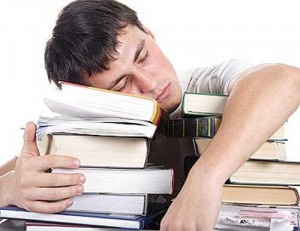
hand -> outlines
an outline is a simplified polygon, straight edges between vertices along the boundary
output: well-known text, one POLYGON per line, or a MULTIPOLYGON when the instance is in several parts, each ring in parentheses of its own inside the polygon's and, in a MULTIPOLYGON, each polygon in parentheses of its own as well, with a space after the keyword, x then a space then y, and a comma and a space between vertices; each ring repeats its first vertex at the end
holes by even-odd
POLYGON ((194 231, 211 231, 213 230, 218 217, 219 209, 220 209, 223 184, 211 179, 207 174, 199 172, 193 167, 181 191, 171 205, 161 223, 161 231, 187 231, 185 230, 194 231))
POLYGON ((57 174, 46 172, 51 168, 57 167, 62 168, 78 168, 80 164, 78 159, 70 157, 51 155, 40 156, 35 139, 35 134, 36 128, 34 123, 30 122, 26 126, 24 136, 24 142, 21 156, 18 159, 16 163, 15 172, 11 174, 10 187, 9 186, 10 192, 9 191, 10 198, 9 203, 28 210, 36 212, 49 213, 59 212, 64 210, 72 204, 72 197, 81 194, 83 191, 82 183, 86 180, 82 174, 57 174))

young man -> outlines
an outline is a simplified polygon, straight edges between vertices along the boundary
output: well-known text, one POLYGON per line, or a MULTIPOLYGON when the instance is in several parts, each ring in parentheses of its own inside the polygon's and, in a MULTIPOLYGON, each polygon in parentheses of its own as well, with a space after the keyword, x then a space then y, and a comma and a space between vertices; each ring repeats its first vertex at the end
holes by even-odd
MULTIPOLYGON (((223 116, 222 124, 212 142, 192 168, 184 185, 163 219, 161 225, 161 230, 212 230, 217 218, 221 200, 223 185, 233 172, 238 169, 259 146, 280 127, 297 108, 300 101, 300 69, 280 64, 272 64, 250 67, 233 60, 210 68, 197 69, 178 77, 172 65, 156 44, 155 39, 150 30, 140 23, 134 11, 119 3, 111 0, 78 0, 68 5, 61 13, 54 28, 52 38, 48 41, 45 55, 46 67, 49 79, 57 84, 59 80, 63 80, 86 85, 151 97, 157 100, 163 109, 174 117, 179 116, 182 91, 221 93, 230 94, 223 116)), ((1 172, 5 172, 0 179, 0 205, 13 204, 36 212, 58 212, 71 205, 73 196, 82 194, 85 177, 79 174, 67 175, 46 173, 45 171, 52 167, 77 168, 80 164, 76 158, 57 156, 39 156, 35 140, 35 124, 28 123, 25 130, 23 150, 15 165, 14 161, 1 172)))

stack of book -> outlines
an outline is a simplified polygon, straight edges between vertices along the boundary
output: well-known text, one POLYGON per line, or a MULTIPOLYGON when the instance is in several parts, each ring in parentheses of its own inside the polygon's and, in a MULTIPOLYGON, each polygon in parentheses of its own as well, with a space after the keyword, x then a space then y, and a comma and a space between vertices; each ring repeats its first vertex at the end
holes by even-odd
MULTIPOLYGON (((148 161, 150 142, 154 135, 162 114, 157 102, 152 99, 81 86, 62 82, 62 90, 46 98, 45 103, 57 115, 53 117, 40 116, 38 123, 37 136, 39 150, 41 155, 60 155, 77 157, 81 163, 80 169, 52 169, 52 173, 81 173, 85 175, 84 191, 82 195, 74 197, 72 206, 63 212, 55 214, 44 214, 28 212, 14 207, 1 208, 0 217, 37 220, 44 221, 123 228, 142 229, 163 215, 167 206, 161 194, 171 194, 173 189, 173 169, 152 165, 148 161)), ((29 224, 28 230, 36 230, 39 226, 43 231, 46 224, 29 224)), ((57 227, 61 225, 51 226, 52 230, 57 227)), ((73 226, 67 226, 70 231, 73 226)), ((74 230, 78 230, 75 225, 74 230)))
MULTIPOLYGON (((264 206, 264 213, 270 212, 277 208, 281 211, 286 210, 290 210, 297 211, 295 216, 290 216, 289 229, 285 230, 293 230, 294 226, 299 226, 299 220, 294 218, 299 216, 299 193, 300 179, 300 163, 287 160, 286 149, 285 145, 287 141, 284 132, 284 125, 276 132, 230 177, 224 187, 222 202, 230 205, 237 211, 234 216, 236 218, 241 211, 250 210, 253 222, 258 226, 262 220, 266 219, 270 222, 270 219, 259 217, 260 211, 256 208, 264 206)), ((198 93, 185 93, 183 99, 182 110, 185 118, 170 120, 164 127, 165 134, 170 137, 189 137, 193 140, 195 155, 186 156, 184 163, 184 170, 186 177, 189 170, 205 150, 216 133, 222 121, 222 112, 229 96, 222 95, 214 95, 198 93)), ((238 222, 244 219, 240 219, 233 223, 229 230, 244 230, 241 228, 250 229, 245 225, 240 227, 238 222)), ((222 206, 219 220, 220 224, 225 221, 224 217, 232 216, 225 213, 226 207, 222 206)), ((263 225, 268 225, 265 221, 263 225)))

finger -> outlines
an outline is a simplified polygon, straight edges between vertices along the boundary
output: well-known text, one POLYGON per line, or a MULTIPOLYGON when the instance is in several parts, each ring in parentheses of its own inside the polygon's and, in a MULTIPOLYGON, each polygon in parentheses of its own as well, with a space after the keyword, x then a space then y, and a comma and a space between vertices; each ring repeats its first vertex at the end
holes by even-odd
POLYGON ((82 185, 78 185, 74 186, 63 187, 43 188, 38 188, 34 190, 34 193, 26 193, 26 199, 32 201, 58 201, 74 197, 82 194, 84 189, 82 185))
POLYGON ((60 201, 51 202, 43 201, 31 201, 26 203, 28 204, 22 207, 26 209, 26 210, 35 212, 46 213, 55 213, 60 212, 66 209, 71 206, 73 202, 72 199, 68 198, 60 201))
POLYGON ((24 134, 23 136, 23 140, 24 142, 21 156, 24 157, 38 156, 39 154, 38 148, 36 142, 36 125, 32 122, 28 122, 26 125, 24 134))
POLYGON ((24 167, 25 170, 32 170, 39 171, 43 172, 51 168, 66 168, 71 169, 78 168, 80 165, 80 161, 76 158, 67 156, 53 155, 44 155, 33 158, 27 158, 24 162, 25 166, 24 167))
POLYGON ((79 184, 83 184, 85 182, 85 178, 83 174, 77 173, 72 174, 52 173, 44 173, 46 174, 41 174, 38 176, 28 180, 27 186, 34 185, 36 186, 34 187, 57 187, 70 186, 74 186, 79 184))

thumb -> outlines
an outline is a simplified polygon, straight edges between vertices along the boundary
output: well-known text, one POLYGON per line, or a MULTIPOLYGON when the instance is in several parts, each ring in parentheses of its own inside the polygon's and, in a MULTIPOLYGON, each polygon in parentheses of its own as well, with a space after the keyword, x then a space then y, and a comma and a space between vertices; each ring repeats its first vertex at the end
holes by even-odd
POLYGON ((24 157, 39 156, 39 153, 38 148, 36 142, 36 126, 33 122, 29 122, 26 124, 25 131, 23 137, 23 141, 24 141, 23 145, 22 152, 21 156, 24 157))

